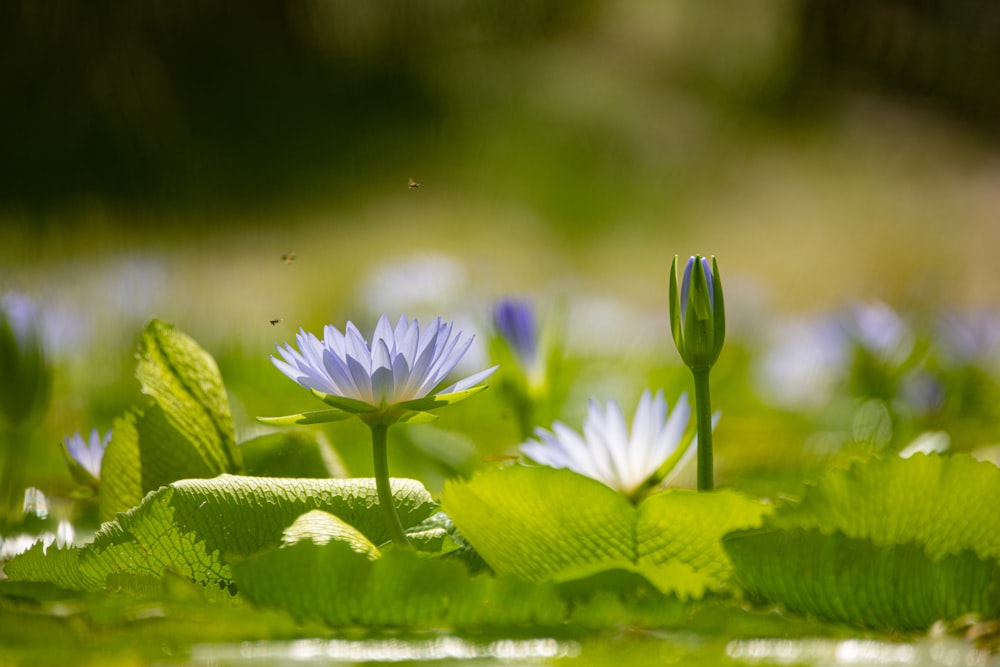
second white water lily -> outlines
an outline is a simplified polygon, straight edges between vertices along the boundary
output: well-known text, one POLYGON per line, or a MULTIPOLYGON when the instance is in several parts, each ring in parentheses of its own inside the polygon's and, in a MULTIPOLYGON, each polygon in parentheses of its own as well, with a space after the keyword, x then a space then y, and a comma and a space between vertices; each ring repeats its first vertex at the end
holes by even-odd
POLYGON ((685 438, 691 411, 686 395, 681 395, 671 412, 660 390, 653 396, 647 389, 641 397, 632 422, 631 431, 618 402, 610 400, 603 406, 591 399, 582 435, 557 420, 550 431, 542 428, 536 429, 537 440, 529 441, 519 446, 522 452, 536 462, 558 468, 566 468, 599 481, 636 501, 650 488, 663 480, 666 475, 681 468, 679 464, 695 451, 696 441, 685 438))

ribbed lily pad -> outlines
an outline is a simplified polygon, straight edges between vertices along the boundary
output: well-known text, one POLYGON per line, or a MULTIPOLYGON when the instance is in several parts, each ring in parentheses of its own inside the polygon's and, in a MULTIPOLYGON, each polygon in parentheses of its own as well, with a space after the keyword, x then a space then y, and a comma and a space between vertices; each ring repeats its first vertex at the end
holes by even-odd
MULTIPOLYGON (((179 481, 148 495, 140 505, 103 526, 88 545, 77 549, 51 550, 46 554, 40 544, 6 564, 5 573, 13 580, 48 581, 70 589, 103 590, 112 574, 129 574, 160 577, 169 569, 197 582, 225 586, 232 584, 230 561, 281 545, 285 530, 307 511, 318 509, 338 517, 376 546, 389 540, 379 509, 374 479, 329 480, 262 478, 224 475, 213 479, 179 481)), ((395 505, 404 527, 419 525, 437 509, 424 486, 413 480, 392 480, 395 505)))
POLYGON ((923 630, 938 620, 973 612, 989 618, 1000 618, 1000 511, 1000 468, 963 456, 946 457, 919 454, 905 460, 897 457, 854 463, 849 469, 832 471, 807 490, 801 502, 780 507, 759 530, 739 531, 727 536, 723 543, 734 564, 738 580, 759 599, 829 620, 882 629, 923 630))
POLYGON ((636 507, 605 485, 567 470, 516 466, 480 473, 467 482, 447 483, 442 494, 442 507, 465 537, 495 572, 516 574, 530 581, 567 581, 591 576, 599 572, 620 569, 641 574, 665 593, 672 593, 684 599, 701 597, 707 591, 726 590, 732 569, 719 541, 723 535, 733 529, 757 526, 770 507, 730 491, 697 494, 682 490, 653 495, 636 507))

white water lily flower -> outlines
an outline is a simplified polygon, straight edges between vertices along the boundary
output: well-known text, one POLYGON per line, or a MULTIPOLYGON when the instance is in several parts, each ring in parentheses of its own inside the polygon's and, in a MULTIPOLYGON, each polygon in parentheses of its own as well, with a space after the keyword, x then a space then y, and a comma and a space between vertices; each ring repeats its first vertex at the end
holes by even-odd
POLYGON ((103 457, 112 435, 110 430, 102 437, 95 427, 86 440, 80 433, 65 437, 63 441, 66 453, 71 457, 71 471, 77 473, 73 475, 85 483, 94 483, 99 480, 103 457))
POLYGON ((282 359, 272 357, 273 364, 286 375, 335 409, 262 420, 271 423, 314 423, 356 416, 371 424, 387 425, 401 421, 426 421, 433 418, 426 411, 464 399, 484 389, 484 385, 477 385, 496 370, 495 366, 474 374, 444 388, 440 386, 471 345, 473 336, 463 337, 461 332, 453 334, 453 324, 436 317, 426 329, 421 330, 417 321, 401 316, 394 329, 384 313, 378 321, 370 346, 353 322, 348 322, 344 334, 331 324, 325 327, 323 340, 303 330, 295 337, 299 350, 288 344, 277 347, 282 359))
POLYGON ((520 445, 521 451, 536 462, 556 468, 566 468, 599 481, 631 498, 673 457, 673 470, 678 470, 682 457, 685 461, 696 449, 696 441, 683 450, 684 438, 691 411, 686 395, 682 394, 670 413, 661 389, 653 397, 647 389, 642 395, 633 419, 631 431, 617 402, 610 399, 604 409, 594 400, 590 401, 582 435, 557 421, 550 430, 536 428, 537 441, 529 441, 520 445))

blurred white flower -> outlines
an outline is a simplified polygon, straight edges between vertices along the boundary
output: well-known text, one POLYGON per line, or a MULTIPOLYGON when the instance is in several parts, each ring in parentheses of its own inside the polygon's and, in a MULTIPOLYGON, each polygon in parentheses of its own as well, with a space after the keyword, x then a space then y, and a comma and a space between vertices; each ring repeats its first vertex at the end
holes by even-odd
POLYGON ((918 453, 927 454, 944 453, 950 448, 950 438, 947 433, 940 431, 928 431, 922 433, 899 452, 900 458, 909 458, 918 453))
POLYGON ((883 302, 878 301, 870 304, 854 304, 845 319, 843 325, 849 337, 880 361, 897 365, 903 363, 913 349, 915 341, 913 332, 908 324, 891 308, 883 302))
POLYGON ((798 319, 781 322, 774 327, 766 349, 760 356, 754 368, 754 381, 761 396, 773 404, 791 408, 818 407, 830 400, 838 383, 844 376, 849 360, 848 341, 841 328, 829 319, 798 319))
POLYGON ((427 310, 440 312, 439 308, 453 306, 464 293, 467 281, 467 272, 461 263, 447 254, 439 253, 423 253, 404 258, 393 258, 375 267, 364 281, 361 290, 361 303, 373 304, 390 311, 426 312, 427 310))

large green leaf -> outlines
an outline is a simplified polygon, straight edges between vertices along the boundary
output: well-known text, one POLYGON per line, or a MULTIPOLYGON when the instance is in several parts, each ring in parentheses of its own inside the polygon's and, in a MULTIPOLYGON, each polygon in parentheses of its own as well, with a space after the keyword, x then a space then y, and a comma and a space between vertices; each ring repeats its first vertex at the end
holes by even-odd
POLYGON ((850 538, 839 532, 828 534, 811 528, 739 532, 727 539, 726 546, 744 585, 764 600, 780 603, 790 610, 810 614, 825 619, 864 627, 905 630, 924 630, 940 619, 951 619, 970 612, 994 619, 1000 614, 1000 565, 994 560, 980 560, 972 551, 964 551, 938 560, 930 558, 919 544, 877 545, 866 539, 850 538))
POLYGON ((115 419, 112 429, 112 437, 106 449, 101 463, 102 477, 100 484, 99 513, 102 521, 110 520, 117 511, 122 511, 139 503, 147 491, 143 488, 141 459, 139 451, 139 439, 137 421, 142 415, 133 410, 120 417, 115 419))
POLYGON ((136 375, 147 400, 115 423, 112 438, 102 463, 100 507, 101 520, 109 520, 118 512, 133 506, 148 492, 180 479, 213 477, 220 474, 240 472, 242 466, 225 389, 215 361, 194 340, 159 320, 153 320, 144 332, 139 345, 136 375))
POLYGON ((176 430, 195 444, 195 448, 207 467, 222 472, 236 472, 241 465, 226 391, 214 359, 191 338, 168 324, 154 319, 147 327, 140 342, 136 375, 144 393, 162 408, 166 421, 176 430))
POLYGON ((833 469, 807 489, 801 502, 783 507, 773 517, 774 527, 816 528, 824 532, 840 531, 850 537, 871 539, 876 544, 920 543, 933 559, 969 550, 984 558, 1000 558, 1000 471, 999 467, 964 455, 950 456, 918 454, 906 459, 891 457, 856 463, 846 469, 833 469))
POLYGON ((285 548, 269 551, 232 565, 240 592, 260 606, 282 608, 301 619, 319 619, 333 626, 398 627, 439 627, 443 624, 458 628, 509 626, 550 627, 562 624, 567 619, 567 607, 552 584, 540 586, 512 578, 472 577, 459 562, 423 559, 413 550, 389 550, 382 558, 373 561, 344 542, 334 540, 323 544, 303 540, 285 548))
MULTIPOLYGON (((40 545, 9 562, 4 569, 12 580, 48 581, 67 588, 101 591, 111 575, 126 574, 159 577, 169 569, 197 582, 231 585, 230 561, 281 545, 285 530, 300 516, 316 508, 332 514, 353 527, 376 546, 390 540, 379 511, 374 479, 329 480, 262 478, 224 475, 213 479, 196 479, 177 482, 148 495, 140 505, 101 527, 91 544, 68 552, 50 550, 46 555, 40 545)), ((404 527, 418 525, 436 510, 436 505, 419 481, 392 479, 394 501, 404 527)))
POLYGON ((728 587, 731 567, 719 539, 732 529, 758 526, 769 507, 729 491, 697 494, 683 490, 654 495, 636 507, 605 485, 567 470, 517 466, 480 473, 468 481, 447 483, 442 494, 442 508, 477 552, 498 573, 512 573, 534 582, 578 580, 605 571, 620 569, 641 574, 663 592, 685 598, 700 597, 708 590, 722 590, 728 587))
POLYGON ((847 470, 833 470, 806 490, 802 501, 780 507, 759 530, 737 531, 725 538, 724 546, 735 564, 738 580, 759 599, 827 619, 861 626, 907 630, 923 630, 937 620, 974 612, 990 618, 1000 617, 1000 503, 1000 468, 963 456, 946 457, 919 454, 907 459, 895 457, 855 463, 847 470))

